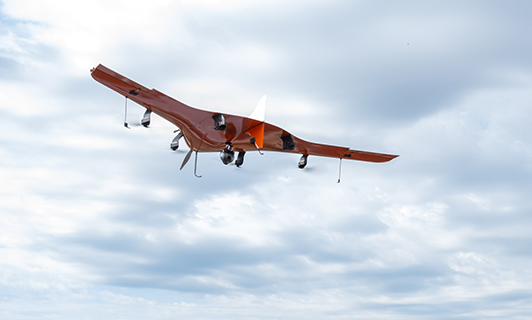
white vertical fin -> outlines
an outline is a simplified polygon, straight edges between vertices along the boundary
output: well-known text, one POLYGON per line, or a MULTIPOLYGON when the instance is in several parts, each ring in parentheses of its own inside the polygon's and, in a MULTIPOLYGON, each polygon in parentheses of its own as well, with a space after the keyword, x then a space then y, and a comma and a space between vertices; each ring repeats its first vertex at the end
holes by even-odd
POLYGON ((264 95, 260 100, 255 109, 249 117, 249 118, 257 120, 263 122, 265 121, 265 111, 266 105, 267 95, 264 95))

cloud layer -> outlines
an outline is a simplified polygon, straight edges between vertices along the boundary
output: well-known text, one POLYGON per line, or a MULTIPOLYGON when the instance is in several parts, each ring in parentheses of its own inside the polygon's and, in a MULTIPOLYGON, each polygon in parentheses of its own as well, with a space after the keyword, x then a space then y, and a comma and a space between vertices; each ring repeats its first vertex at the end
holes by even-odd
MULTIPOLYGON (((127 318, 132 319, 309 319, 486 318, 519 319, 529 316, 532 297, 531 220, 532 130, 529 124, 532 80, 531 45, 523 36, 530 27, 530 5, 521 1, 448 1, 444 3, 367 1, 180 1, 93 1, 89 2, 5 0, 0 3, 0 108, 3 118, 0 133, 0 314, 7 319, 127 318), (297 169, 298 155, 248 153, 243 168, 222 165, 217 154, 200 154, 197 168, 203 179, 194 178, 192 164, 179 171, 187 146, 173 153, 169 148, 175 126, 155 116, 150 128, 122 128, 124 99, 91 79, 88 71, 99 63, 198 108, 248 115, 262 95, 268 93, 267 120, 307 140, 402 155, 388 164, 343 161, 341 184, 336 184, 339 160, 310 157, 306 170, 297 169)), ((142 116, 143 108, 130 104, 128 118, 133 125, 142 116)))

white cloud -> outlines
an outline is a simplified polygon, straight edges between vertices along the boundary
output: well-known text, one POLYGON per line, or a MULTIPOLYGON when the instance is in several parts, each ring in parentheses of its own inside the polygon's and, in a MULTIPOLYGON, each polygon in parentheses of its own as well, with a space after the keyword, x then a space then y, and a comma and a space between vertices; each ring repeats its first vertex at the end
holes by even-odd
POLYGON ((498 318, 517 319, 530 315, 530 178, 531 171, 530 80, 529 46, 517 36, 530 24, 526 5, 471 2, 439 4, 411 1, 391 5, 383 2, 334 2, 154 1, 99 1, 85 2, 5 0, 1 8, 0 55, 0 108, 3 112, 0 141, 0 291, 3 316, 10 319, 85 318, 171 319, 306 318, 498 318), (248 115, 263 94, 269 94, 267 119, 304 139, 402 155, 388 164, 342 162, 342 183, 336 184, 339 160, 310 157, 307 169, 297 170, 298 155, 249 153, 242 168, 221 165, 217 154, 200 154, 198 168, 203 179, 194 178, 191 164, 178 171, 187 147, 172 153, 168 147, 175 127, 156 116, 149 130, 136 126, 143 109, 131 103, 128 118, 133 130, 122 128, 124 99, 93 81, 87 70, 100 62, 131 78, 200 108, 248 115))

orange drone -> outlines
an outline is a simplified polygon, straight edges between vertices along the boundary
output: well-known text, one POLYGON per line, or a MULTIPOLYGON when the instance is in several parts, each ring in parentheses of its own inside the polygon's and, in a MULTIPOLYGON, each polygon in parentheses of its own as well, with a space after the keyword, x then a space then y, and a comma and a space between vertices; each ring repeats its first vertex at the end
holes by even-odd
MULTIPOLYGON (((174 151, 178 148, 180 138, 184 138, 190 150, 187 154, 181 166, 181 170, 189 160, 193 151, 195 152, 195 161, 194 174, 199 177, 196 173, 198 152, 220 152, 221 161, 225 164, 233 162, 237 151, 236 167, 240 167, 244 161, 244 156, 247 151, 275 151, 302 154, 298 166, 302 169, 306 166, 308 155, 336 158, 345 159, 373 162, 386 162, 398 157, 393 155, 355 150, 349 148, 313 143, 297 138, 285 130, 264 121, 266 95, 262 98, 254 112, 248 117, 227 114, 197 109, 184 104, 154 89, 149 89, 111 70, 100 64, 91 70, 91 75, 95 80, 126 97, 126 113, 127 111, 127 99, 134 101, 147 109, 141 121, 142 125, 146 127, 150 124, 151 112, 154 112, 177 126, 180 132, 172 141, 171 147, 174 151)), ((128 127, 127 120, 123 124, 128 127)))

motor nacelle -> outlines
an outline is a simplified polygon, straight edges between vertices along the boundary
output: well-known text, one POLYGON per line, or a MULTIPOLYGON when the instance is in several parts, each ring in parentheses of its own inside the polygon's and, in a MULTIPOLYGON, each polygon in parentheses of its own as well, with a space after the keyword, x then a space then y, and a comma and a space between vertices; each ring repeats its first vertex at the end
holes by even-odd
POLYGON ((283 150, 294 150, 296 145, 296 143, 293 139, 292 135, 290 134, 286 135, 281 137, 281 138, 283 142, 283 150))
MULTIPOLYGON (((170 145, 171 149, 175 151, 176 150, 179 148, 179 139, 183 137, 183 133, 181 132, 179 132, 177 136, 173 139, 170 145)), ((180 130, 177 130, 173 132, 176 132, 180 130)))
POLYGON ((220 152, 220 158, 222 162, 226 165, 231 163, 234 161, 235 155, 233 150, 228 148, 226 148, 220 152))
POLYGON ((144 114, 142 120, 141 118, 141 123, 144 127, 148 127, 150 124, 151 120, 151 116, 152 110, 149 110, 148 108, 144 114))
POLYGON ((244 162, 244 156, 246 152, 244 151, 242 151, 238 153, 238 155, 237 159, 235 163, 236 166, 238 167, 242 166, 242 165, 244 162))
POLYGON ((308 155, 302 155, 302 156, 299 161, 298 163, 298 167, 301 169, 305 168, 305 167, 307 164, 308 155))
POLYGON ((212 117, 214 121, 214 129, 219 131, 223 131, 226 129, 227 125, 226 121, 223 115, 221 114, 216 114, 212 116, 212 117))

